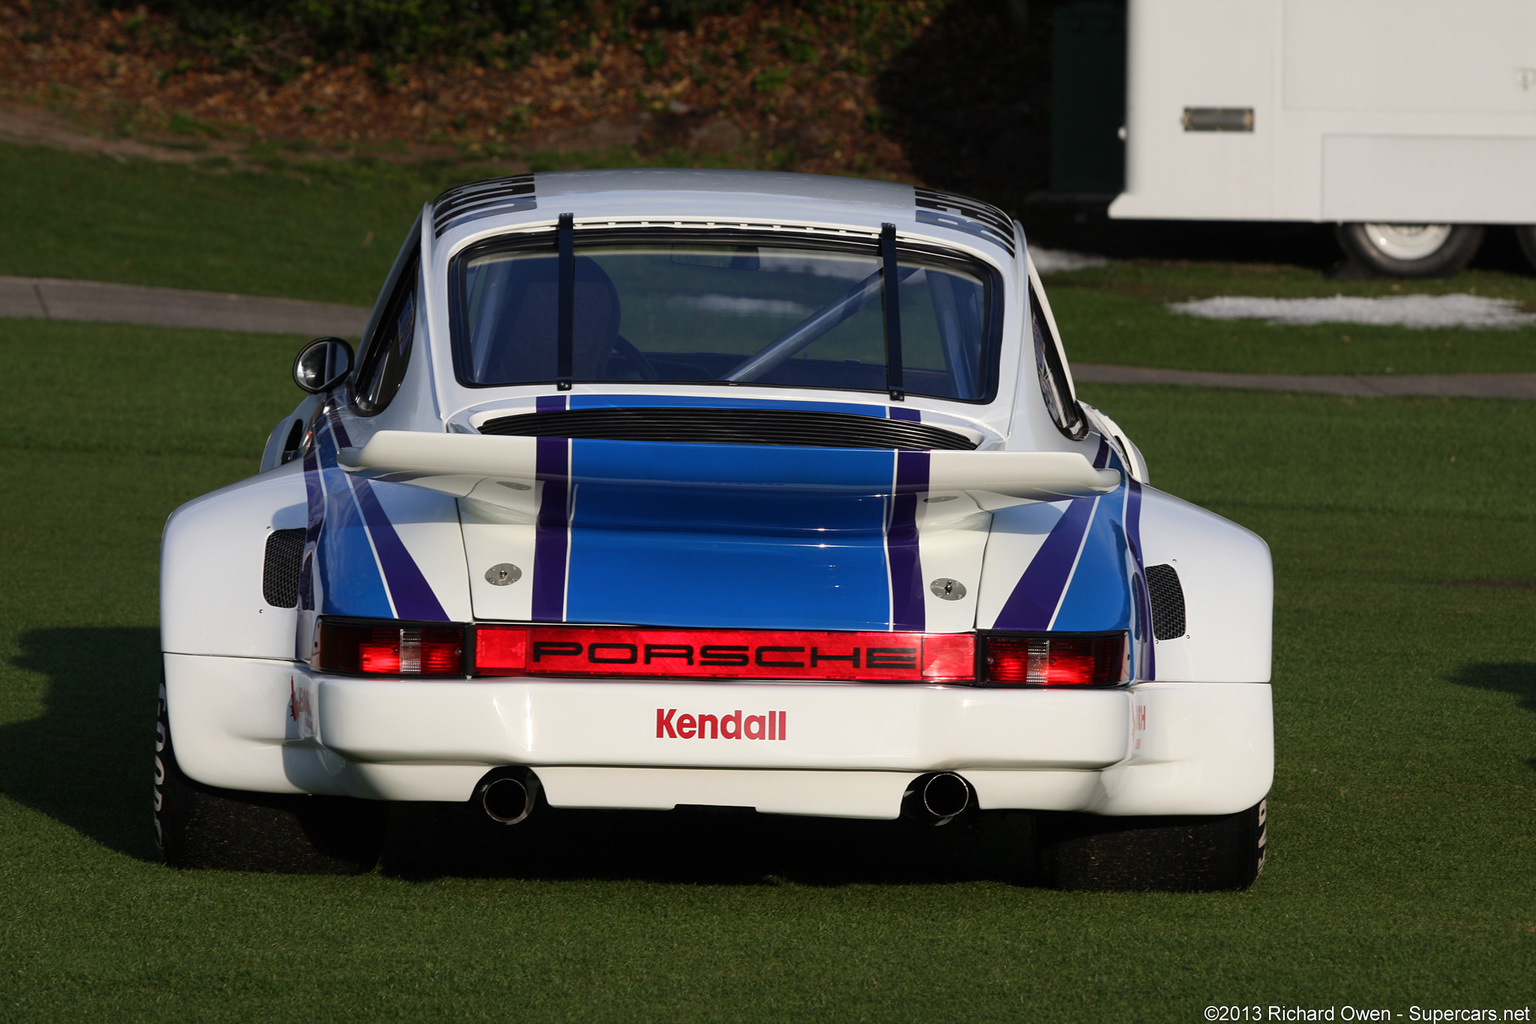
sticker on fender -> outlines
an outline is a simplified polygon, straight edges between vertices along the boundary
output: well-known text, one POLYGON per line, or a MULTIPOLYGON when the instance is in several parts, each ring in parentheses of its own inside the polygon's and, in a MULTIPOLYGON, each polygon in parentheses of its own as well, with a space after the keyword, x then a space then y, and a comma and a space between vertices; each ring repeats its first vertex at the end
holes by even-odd
POLYGON ((725 715, 703 714, 679 714, 676 708, 657 708, 656 713, 656 738, 683 739, 767 740, 782 741, 787 739, 787 711, 771 711, 764 715, 744 715, 739 709, 725 715))

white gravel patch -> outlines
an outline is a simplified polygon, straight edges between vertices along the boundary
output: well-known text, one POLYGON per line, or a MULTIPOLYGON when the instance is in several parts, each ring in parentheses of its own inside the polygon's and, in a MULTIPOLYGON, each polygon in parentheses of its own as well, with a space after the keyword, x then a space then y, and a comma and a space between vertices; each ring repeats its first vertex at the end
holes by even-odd
POLYGON ((1517 301, 1458 293, 1446 295, 1408 295, 1371 298, 1336 295, 1332 297, 1283 299, 1237 296, 1224 296, 1169 304, 1167 308, 1176 313, 1218 320, 1258 319, 1277 324, 1353 323, 1428 328, 1469 327, 1510 329, 1536 324, 1536 314, 1525 312, 1517 301))
POLYGON ((1069 271, 1106 265, 1110 262, 1107 258, 1099 255, 1065 250, 1056 250, 1030 246, 1029 253, 1038 273, 1042 276, 1058 272, 1069 271))

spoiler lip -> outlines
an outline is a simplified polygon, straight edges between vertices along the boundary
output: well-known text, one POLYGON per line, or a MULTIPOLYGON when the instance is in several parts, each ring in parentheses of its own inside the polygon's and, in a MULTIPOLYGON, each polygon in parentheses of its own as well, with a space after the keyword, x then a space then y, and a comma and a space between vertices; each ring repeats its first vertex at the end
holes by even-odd
MULTIPOLYGON (((1087 458, 1077 452, 931 451, 922 453, 929 461, 928 483, 917 488, 897 485, 894 477, 889 485, 875 488, 840 478, 836 464, 815 458, 815 452, 856 450, 796 447, 795 458, 784 458, 784 447, 639 441, 587 441, 654 452, 661 445, 674 450, 680 465, 688 465, 690 450, 730 448, 741 457, 729 460, 734 468, 706 480, 680 473, 678 480, 572 474, 571 483, 612 486, 697 488, 872 497, 903 493, 970 492, 984 510, 1027 501, 1056 501, 1108 493, 1121 485, 1121 473, 1112 469, 1096 469, 1087 458)), ((508 497, 537 483, 537 444, 550 438, 385 430, 376 433, 362 446, 339 449, 337 461, 347 472, 375 479, 418 486, 455 496, 495 501, 496 488, 480 487, 486 480, 501 483, 508 497)))

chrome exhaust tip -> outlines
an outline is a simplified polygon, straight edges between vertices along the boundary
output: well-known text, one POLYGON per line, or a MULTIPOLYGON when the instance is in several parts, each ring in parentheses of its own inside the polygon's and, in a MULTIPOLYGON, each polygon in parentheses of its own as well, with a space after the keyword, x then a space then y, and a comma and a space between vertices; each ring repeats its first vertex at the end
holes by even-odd
POLYGON ((473 797, 492 820, 507 825, 515 825, 527 819, 537 803, 542 787, 536 774, 525 768, 503 768, 492 771, 478 783, 473 797))
POLYGON ((972 804, 972 790, 970 784, 959 774, 952 772, 938 772, 922 775, 911 783, 904 794, 902 804, 902 816, 936 826, 945 825, 967 810, 972 804))

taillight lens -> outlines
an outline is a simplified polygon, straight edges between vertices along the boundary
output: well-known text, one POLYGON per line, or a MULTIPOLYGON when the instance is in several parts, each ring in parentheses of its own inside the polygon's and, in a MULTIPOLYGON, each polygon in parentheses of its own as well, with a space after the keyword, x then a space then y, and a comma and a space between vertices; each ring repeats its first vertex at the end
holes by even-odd
POLYGON ((1076 687, 1114 686, 1126 682, 1129 675, 1126 634, 1073 636, 989 634, 981 638, 981 675, 984 682, 1004 686, 1076 687))
POLYGON ((317 626, 315 669, 342 674, 405 677, 462 677, 471 674, 465 636, 471 634, 475 651, 472 674, 483 677, 556 676, 750 679, 754 678, 946 683, 1048 687, 1104 687, 1124 684, 1129 678, 1127 635, 840 633, 801 631, 746 631, 518 624, 447 625, 349 621, 322 618, 317 626))
POLYGON ((464 676, 464 632, 461 626, 391 625, 351 623, 322 619, 319 625, 315 666, 322 671, 352 674, 401 676, 464 676))

